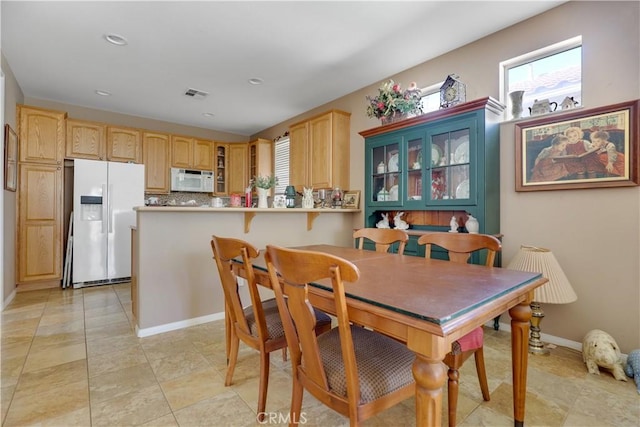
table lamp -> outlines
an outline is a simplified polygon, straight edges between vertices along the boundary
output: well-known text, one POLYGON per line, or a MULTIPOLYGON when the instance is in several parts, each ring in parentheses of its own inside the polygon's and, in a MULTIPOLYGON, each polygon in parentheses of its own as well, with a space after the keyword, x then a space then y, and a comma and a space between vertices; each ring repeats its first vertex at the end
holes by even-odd
POLYGON ((532 310, 531 327, 529 342, 529 353, 548 356, 549 350, 545 348, 540 338, 540 323, 544 317, 544 313, 539 303, 565 304, 577 301, 577 296, 567 278, 550 249, 522 245, 519 251, 509 264, 507 269, 541 273, 544 278, 548 279, 548 282, 534 290, 534 298, 530 305, 532 310))

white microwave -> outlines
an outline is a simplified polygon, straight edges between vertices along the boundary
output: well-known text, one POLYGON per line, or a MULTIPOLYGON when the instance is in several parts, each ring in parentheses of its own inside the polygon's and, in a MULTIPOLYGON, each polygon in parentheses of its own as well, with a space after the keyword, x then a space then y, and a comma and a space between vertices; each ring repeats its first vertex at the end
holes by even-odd
POLYGON ((171 168, 171 191, 194 192, 206 192, 210 193, 213 192, 213 171, 204 171, 184 169, 175 168, 171 168))

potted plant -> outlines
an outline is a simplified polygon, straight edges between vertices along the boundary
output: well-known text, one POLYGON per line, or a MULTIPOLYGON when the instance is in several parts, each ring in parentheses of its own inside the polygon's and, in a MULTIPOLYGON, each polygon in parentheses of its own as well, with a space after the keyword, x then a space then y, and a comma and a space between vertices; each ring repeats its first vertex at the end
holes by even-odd
POLYGON ((417 88, 416 82, 412 82, 407 90, 403 91, 400 84, 390 79, 380 86, 378 95, 374 97, 367 96, 368 105, 366 110, 368 117, 375 117, 381 119, 383 124, 407 117, 409 114, 418 115, 422 114, 421 100, 422 96, 421 90, 417 88))
POLYGON ((267 198, 269 190, 274 187, 278 184, 278 177, 269 175, 264 176, 258 175, 253 178, 251 182, 252 186, 256 187, 258 195, 258 208, 268 208, 268 203, 267 198))

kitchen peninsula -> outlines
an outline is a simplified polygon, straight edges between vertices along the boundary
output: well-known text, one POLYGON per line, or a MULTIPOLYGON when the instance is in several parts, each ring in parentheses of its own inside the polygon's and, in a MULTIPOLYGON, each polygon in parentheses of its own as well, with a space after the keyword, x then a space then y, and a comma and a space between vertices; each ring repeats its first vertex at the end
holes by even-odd
MULTIPOLYGON (((262 249, 268 244, 291 246, 315 244, 328 244, 352 247, 353 216, 359 209, 302 209, 214 208, 206 207, 169 206, 165 207, 136 207, 136 226, 132 236, 132 298, 137 336, 143 337, 224 318, 224 300, 210 245, 212 234, 246 240, 262 249)), ((245 287, 240 287, 241 296, 248 298, 245 287)))

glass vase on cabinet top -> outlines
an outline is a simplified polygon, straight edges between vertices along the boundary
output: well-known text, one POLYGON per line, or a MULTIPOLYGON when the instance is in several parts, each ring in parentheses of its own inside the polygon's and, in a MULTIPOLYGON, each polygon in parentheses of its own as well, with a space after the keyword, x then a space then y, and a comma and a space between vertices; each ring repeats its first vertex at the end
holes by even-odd
POLYGON ((430 175, 431 187, 429 194, 429 200, 433 201, 442 200, 468 200, 471 196, 471 177, 470 148, 471 144, 469 127, 458 130, 432 134, 427 140, 431 155, 430 175))

